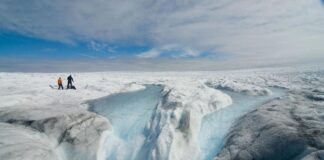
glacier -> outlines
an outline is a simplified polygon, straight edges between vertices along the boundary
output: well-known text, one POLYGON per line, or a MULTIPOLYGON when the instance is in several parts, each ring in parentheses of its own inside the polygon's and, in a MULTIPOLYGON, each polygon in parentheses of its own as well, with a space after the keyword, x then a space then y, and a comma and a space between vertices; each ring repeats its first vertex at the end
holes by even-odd
POLYGON ((65 73, 0 73, 0 143, 0 159, 16 160, 20 159, 87 160, 126 159, 173 160, 192 159, 190 160, 211 159, 223 160, 232 159, 279 159, 315 160, 323 157, 324 131, 323 125, 324 101, 324 74, 323 67, 283 68, 285 67, 241 70, 206 72, 109 72, 75 73, 75 84, 79 90, 65 90, 61 91, 51 88, 58 76, 64 77, 65 73))

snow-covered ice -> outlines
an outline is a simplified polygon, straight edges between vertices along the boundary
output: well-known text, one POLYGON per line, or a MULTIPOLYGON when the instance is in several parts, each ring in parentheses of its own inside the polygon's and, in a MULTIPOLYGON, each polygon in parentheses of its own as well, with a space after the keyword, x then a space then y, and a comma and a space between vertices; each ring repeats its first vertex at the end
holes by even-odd
POLYGON ((323 150, 324 135, 323 122, 324 70, 320 67, 304 68, 270 68, 246 70, 207 72, 107 72, 77 73, 73 74, 77 90, 57 90, 55 84, 57 78, 69 75, 64 73, 0 73, 0 159, 12 160, 17 159, 78 159, 90 160, 119 159, 179 160, 186 159, 198 160, 203 159, 264 159, 268 157, 277 159, 292 158, 312 160, 322 156, 323 150), (278 139, 287 138, 281 144, 278 139))

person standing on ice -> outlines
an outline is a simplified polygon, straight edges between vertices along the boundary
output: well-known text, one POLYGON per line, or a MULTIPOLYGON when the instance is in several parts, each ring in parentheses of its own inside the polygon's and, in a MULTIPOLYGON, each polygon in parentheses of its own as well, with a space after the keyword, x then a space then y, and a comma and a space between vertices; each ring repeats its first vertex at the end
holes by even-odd
POLYGON ((72 86, 72 82, 74 82, 74 81, 71 75, 70 74, 67 78, 68 82, 67 87, 67 89, 71 89, 73 85, 72 86))
POLYGON ((58 89, 60 89, 60 87, 63 91, 63 85, 61 77, 59 77, 59 79, 57 81, 58 85, 58 89))

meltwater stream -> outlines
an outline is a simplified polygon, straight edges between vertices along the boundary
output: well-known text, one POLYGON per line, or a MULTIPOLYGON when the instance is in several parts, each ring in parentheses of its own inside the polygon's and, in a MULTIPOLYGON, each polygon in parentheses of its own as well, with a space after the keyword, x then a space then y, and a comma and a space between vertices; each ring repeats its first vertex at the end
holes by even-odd
POLYGON ((221 149, 225 141, 225 135, 229 132, 230 128, 236 119, 252 110, 261 105, 267 101, 277 97, 283 96, 285 92, 283 89, 278 89, 275 88, 271 89, 273 94, 268 96, 255 96, 243 95, 242 93, 238 93, 227 91, 221 91, 231 96, 232 100, 233 100, 233 104, 227 107, 220 110, 207 115, 203 118, 200 131, 199 137, 198 137, 200 145, 201 152, 202 152, 199 159, 204 160, 212 160, 217 154, 221 149))
MULTIPOLYGON (((151 119, 153 112, 155 109, 161 98, 162 86, 147 85, 146 89, 133 92, 121 93, 94 100, 89 102, 90 108, 89 110, 106 117, 112 124, 113 130, 107 138, 103 147, 105 148, 105 156, 107 160, 144 160, 143 157, 148 157, 146 149, 145 138, 150 133, 145 133, 145 128, 151 119)), ((283 89, 271 89, 273 94, 269 96, 250 96, 228 91, 222 91, 231 96, 233 100, 233 104, 220 110, 207 115, 203 118, 198 138, 199 142, 199 146, 202 152, 198 159, 201 160, 211 160, 215 157, 222 147, 225 140, 225 135, 229 132, 230 128, 236 119, 273 98, 282 96, 285 92, 283 89)))
POLYGON ((143 146, 145 138, 145 128, 151 118, 152 114, 158 103, 161 95, 162 87, 160 86, 147 85, 146 89, 138 91, 133 92, 121 93, 109 96, 102 98, 89 102, 90 106, 89 110, 101 115, 107 118, 111 122, 113 129, 112 133, 108 137, 104 145, 106 151, 105 156, 107 160, 127 160, 138 159, 136 158, 144 155, 138 155, 142 146, 143 146))

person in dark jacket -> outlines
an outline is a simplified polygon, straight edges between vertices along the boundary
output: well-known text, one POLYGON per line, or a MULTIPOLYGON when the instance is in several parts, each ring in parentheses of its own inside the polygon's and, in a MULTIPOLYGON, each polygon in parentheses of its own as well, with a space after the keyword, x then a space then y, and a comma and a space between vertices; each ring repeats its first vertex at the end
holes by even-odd
POLYGON ((71 89, 73 85, 72 86, 72 82, 74 82, 74 81, 71 75, 70 74, 67 78, 68 82, 67 87, 69 89, 71 89))

